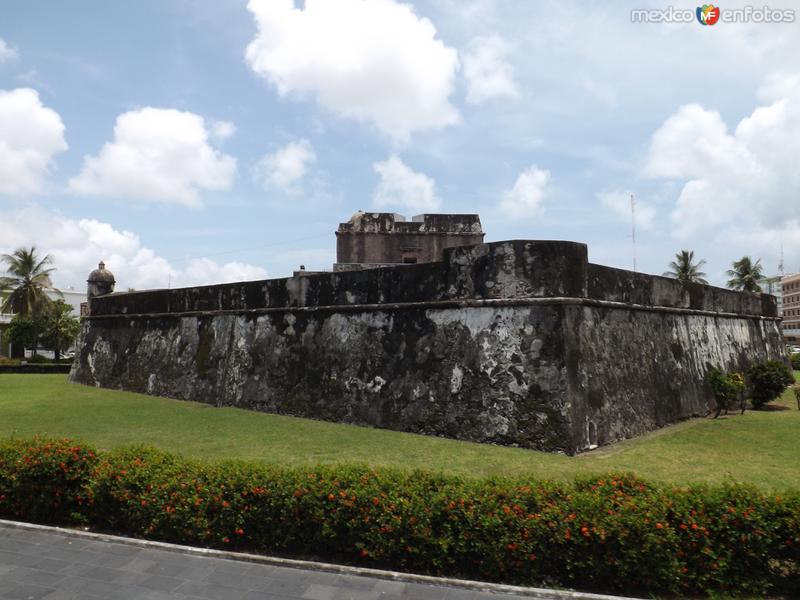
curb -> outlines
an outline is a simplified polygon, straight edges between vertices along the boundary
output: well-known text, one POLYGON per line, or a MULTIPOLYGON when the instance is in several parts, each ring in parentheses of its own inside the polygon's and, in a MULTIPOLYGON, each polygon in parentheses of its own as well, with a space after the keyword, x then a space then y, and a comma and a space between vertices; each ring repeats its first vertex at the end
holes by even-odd
POLYGON ((370 577, 398 582, 445 586, 477 591, 502 593, 543 600, 567 599, 574 600, 640 600, 634 598, 570 591, 517 586, 451 578, 445 578, 392 571, 276 557, 246 553, 241 553, 118 536, 0 519, 0 528, 16 529, 57 534, 69 537, 120 544, 143 548, 155 549, 188 555, 232 560, 243 562, 356 576, 370 577))

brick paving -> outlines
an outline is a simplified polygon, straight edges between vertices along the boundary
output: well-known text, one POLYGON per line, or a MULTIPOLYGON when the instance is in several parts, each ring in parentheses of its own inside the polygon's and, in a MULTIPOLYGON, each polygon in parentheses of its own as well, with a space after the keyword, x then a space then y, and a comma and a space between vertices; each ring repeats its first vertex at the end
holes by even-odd
POLYGON ((71 536, 54 531, 33 531, 0 525, 0 600, 356 600, 401 599, 434 600, 519 600, 521 596, 437 585, 405 582, 208 557, 71 536))

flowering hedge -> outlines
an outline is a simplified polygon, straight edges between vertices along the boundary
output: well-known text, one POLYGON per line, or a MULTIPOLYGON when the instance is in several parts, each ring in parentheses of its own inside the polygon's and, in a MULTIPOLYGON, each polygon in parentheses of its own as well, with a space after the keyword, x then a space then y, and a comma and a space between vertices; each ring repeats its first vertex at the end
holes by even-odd
POLYGON ((630 475, 611 475, 562 483, 502 479, 468 480, 425 473, 338 466, 294 469, 245 463, 208 464, 184 459, 149 448, 131 448, 99 454, 81 442, 38 440, 0 443, 0 517, 52 523, 84 523, 101 530, 180 543, 328 559, 371 566, 530 585, 555 585, 610 592, 694 594, 713 591, 753 594, 796 589, 800 583, 800 491, 778 495, 739 485, 681 488, 644 482, 630 475))

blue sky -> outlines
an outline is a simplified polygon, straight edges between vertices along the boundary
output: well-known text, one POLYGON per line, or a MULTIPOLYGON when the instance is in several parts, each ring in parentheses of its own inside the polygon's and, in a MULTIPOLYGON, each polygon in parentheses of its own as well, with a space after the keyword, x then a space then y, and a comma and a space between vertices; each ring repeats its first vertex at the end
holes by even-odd
MULTIPOLYGON (((629 269, 632 257, 627 196, 638 198, 638 269, 660 274, 675 252, 688 247, 707 260, 706 270, 713 283, 724 283, 724 270, 744 253, 759 257, 770 272, 776 271, 783 243, 787 272, 800 268, 800 23, 631 23, 631 6, 582 3, 444 0, 404 3, 391 0, 265 0, 257 2, 5 2, 0 14, 0 251, 33 244, 54 256, 59 270, 57 285, 82 287, 86 274, 101 257, 117 275, 121 287, 146 288, 285 276, 301 263, 310 268, 329 268, 335 257, 334 229, 357 209, 394 211, 408 216, 422 212, 479 212, 489 239, 565 239, 587 242, 592 261, 629 269)), ((667 3, 642 3, 634 8, 667 8, 667 3)), ((771 1, 771 10, 793 8, 771 1)))

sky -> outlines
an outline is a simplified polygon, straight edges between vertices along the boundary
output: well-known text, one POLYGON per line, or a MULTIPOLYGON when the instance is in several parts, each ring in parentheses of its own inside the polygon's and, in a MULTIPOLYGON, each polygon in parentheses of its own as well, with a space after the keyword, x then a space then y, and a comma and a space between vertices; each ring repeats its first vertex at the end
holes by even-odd
MULTIPOLYGON (((800 269, 800 13, 790 22, 701 22, 634 23, 631 9, 696 9, 696 4, 669 2, 606 3, 497 0, 308 0, 76 2, 0 2, 0 253, 32 244, 55 260, 54 284, 83 290, 87 275, 101 259, 117 277, 117 290, 171 287, 287 276, 302 263, 309 269, 330 269, 335 259, 335 229, 356 211, 479 213, 488 239, 561 239, 588 243, 590 261, 623 268, 633 267, 630 194, 636 199, 636 269, 660 275, 679 249, 694 250, 712 283, 722 285, 732 262, 746 255, 761 259, 767 273, 777 273, 782 247, 786 272, 800 269)), ((800 10, 789 3, 769 1, 769 10, 800 10)), ((745 6, 726 2, 722 12, 745 6)))

